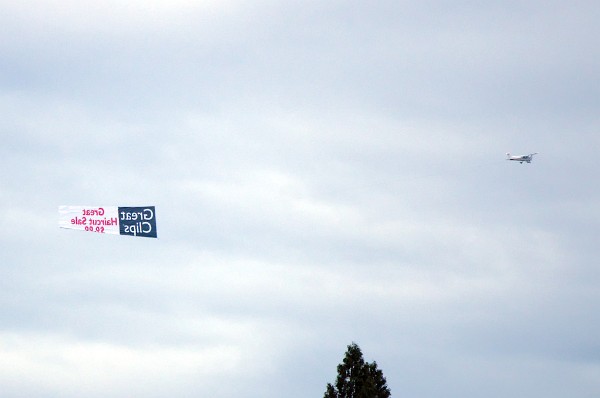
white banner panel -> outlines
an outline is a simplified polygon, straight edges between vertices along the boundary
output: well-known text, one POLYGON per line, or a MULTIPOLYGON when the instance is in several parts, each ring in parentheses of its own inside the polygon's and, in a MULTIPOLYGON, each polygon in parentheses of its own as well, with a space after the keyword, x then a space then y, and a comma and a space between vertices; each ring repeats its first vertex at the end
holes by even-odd
POLYGON ((91 232, 113 234, 120 234, 119 221, 118 206, 59 206, 59 227, 62 228, 79 230, 91 232))

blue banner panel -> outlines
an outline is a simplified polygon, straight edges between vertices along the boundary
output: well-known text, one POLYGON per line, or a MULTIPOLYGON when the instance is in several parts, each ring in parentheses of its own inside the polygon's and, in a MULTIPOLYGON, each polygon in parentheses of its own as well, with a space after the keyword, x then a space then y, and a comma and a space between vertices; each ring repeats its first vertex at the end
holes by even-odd
POLYGON ((156 219, 155 206, 148 206, 146 207, 118 207, 118 212, 120 232, 121 235, 126 235, 144 237, 157 238, 156 219))

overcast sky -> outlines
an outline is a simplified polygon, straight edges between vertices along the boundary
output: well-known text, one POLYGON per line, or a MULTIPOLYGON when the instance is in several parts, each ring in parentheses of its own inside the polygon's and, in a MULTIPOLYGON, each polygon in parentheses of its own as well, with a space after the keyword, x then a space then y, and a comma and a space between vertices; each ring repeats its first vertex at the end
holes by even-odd
POLYGON ((322 397, 349 343, 357 342, 367 361, 377 361, 395 398, 599 397, 600 393, 600 186, 597 179, 600 168, 600 4, 596 1, 242 1, 236 0, 4 1, 0 13, 0 346, 0 390, 3 397, 53 398, 200 397, 297 398, 322 397), (58 205, 156 206, 159 239, 94 234, 58 229, 58 205), (531 165, 505 161, 505 153, 539 153, 531 165))

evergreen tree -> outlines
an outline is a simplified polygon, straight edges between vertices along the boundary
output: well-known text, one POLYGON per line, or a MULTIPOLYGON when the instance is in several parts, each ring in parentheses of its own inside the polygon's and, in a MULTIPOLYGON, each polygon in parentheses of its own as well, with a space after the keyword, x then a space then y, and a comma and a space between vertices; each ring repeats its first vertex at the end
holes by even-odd
POLYGON ((324 398, 390 398, 391 394, 382 371, 378 369, 376 362, 370 363, 364 361, 362 353, 360 349, 356 343, 352 343, 348 348, 342 363, 338 365, 337 369, 338 373, 335 386, 328 382, 324 398))

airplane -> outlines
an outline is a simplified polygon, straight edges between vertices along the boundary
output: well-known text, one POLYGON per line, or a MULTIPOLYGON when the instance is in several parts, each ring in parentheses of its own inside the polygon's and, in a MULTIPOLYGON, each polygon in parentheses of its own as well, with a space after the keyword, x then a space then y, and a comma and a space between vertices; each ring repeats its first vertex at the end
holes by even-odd
POLYGON ((539 153, 532 153, 528 155, 511 155, 510 153, 506 153, 507 157, 507 160, 520 162, 521 164, 524 162, 531 163, 534 154, 535 155, 539 153))

